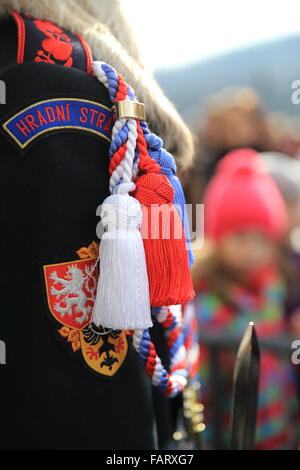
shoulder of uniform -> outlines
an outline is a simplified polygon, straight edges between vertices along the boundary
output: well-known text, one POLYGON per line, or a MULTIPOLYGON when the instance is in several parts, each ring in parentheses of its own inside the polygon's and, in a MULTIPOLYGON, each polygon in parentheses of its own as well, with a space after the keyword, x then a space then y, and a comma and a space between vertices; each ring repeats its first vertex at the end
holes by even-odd
POLYGON ((60 65, 37 62, 25 62, 20 64, 11 64, 0 70, 0 79, 6 83, 7 87, 7 103, 13 103, 22 101, 27 98, 43 97, 52 94, 67 94, 70 96, 75 94, 95 99, 107 106, 111 108, 111 102, 106 88, 93 76, 79 69, 64 67, 60 65))
POLYGON ((60 65, 36 62, 25 62, 6 67, 0 74, 0 82, 2 94, 0 108, 0 132, 21 150, 25 149, 39 138, 54 132, 85 132, 94 137, 98 137, 104 142, 110 142, 113 119, 113 108, 106 88, 93 76, 82 70, 64 67, 60 65), (5 90, 5 100, 3 95, 5 90))
POLYGON ((16 62, 17 52, 17 29, 12 17, 5 17, 0 20, 0 71, 8 66, 13 64, 16 62))

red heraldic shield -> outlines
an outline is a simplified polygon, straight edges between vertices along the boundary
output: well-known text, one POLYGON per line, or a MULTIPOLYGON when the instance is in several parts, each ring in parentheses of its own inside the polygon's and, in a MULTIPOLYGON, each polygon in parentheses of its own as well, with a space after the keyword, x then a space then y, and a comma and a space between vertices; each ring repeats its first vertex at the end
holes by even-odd
POLYGON ((92 312, 97 285, 98 275, 95 258, 87 258, 63 263, 48 265, 44 266, 44 270, 48 303, 49 309, 56 320, 60 323, 70 328, 80 330, 89 324, 92 312))

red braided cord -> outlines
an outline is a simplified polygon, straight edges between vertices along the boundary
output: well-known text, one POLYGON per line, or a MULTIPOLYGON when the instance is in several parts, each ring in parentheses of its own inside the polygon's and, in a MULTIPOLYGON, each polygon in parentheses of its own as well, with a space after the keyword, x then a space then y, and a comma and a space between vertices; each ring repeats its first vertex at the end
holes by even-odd
POLYGON ((169 308, 168 311, 167 316, 166 318, 163 323, 162 322, 163 327, 167 329, 168 328, 172 325, 173 321, 173 317, 172 313, 169 308))
POLYGON ((116 94, 115 101, 116 102, 125 100, 127 95, 128 87, 123 78, 119 73, 117 73, 118 79, 118 90, 116 94))
MULTIPOLYGON (((126 142, 122 144, 122 145, 114 154, 110 159, 109 172, 111 176, 113 172, 123 159, 125 155, 126 151, 126 142)), ((115 102, 121 101, 126 99, 128 87, 121 75, 117 72, 118 80, 118 88, 115 99, 115 102)))
POLYGON ((149 155, 147 147, 147 144, 139 121, 137 121, 137 134, 138 132, 137 141, 137 146, 139 150, 139 169, 143 171, 155 173, 160 173, 161 169, 160 165, 152 158, 149 155))
POLYGON ((113 172, 121 162, 124 158, 126 151, 126 142, 124 142, 113 155, 110 160, 109 171, 110 176, 111 176, 113 172))
POLYGON ((151 341, 150 346, 147 361, 145 367, 146 374, 151 377, 153 375, 156 363, 156 353, 155 348, 152 342, 151 341))

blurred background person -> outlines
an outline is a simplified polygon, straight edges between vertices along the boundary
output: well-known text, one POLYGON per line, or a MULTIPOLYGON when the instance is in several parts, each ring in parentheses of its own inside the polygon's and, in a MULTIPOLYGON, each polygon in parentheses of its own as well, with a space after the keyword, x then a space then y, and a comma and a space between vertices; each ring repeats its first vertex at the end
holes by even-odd
POLYGON ((204 189, 213 175, 217 164, 221 159, 225 155, 231 150, 243 147, 249 147, 261 151, 266 150, 268 141, 264 107, 258 93, 253 89, 246 87, 228 87, 216 93, 207 99, 206 107, 202 111, 202 117, 196 133, 199 142, 198 151, 198 158, 189 175, 189 188, 188 193, 189 201, 193 203, 199 203, 202 199, 204 189))
MULTIPOLYGON (((228 448, 229 429, 234 361, 235 356, 232 345, 236 339, 239 341, 249 321, 254 321, 259 340, 275 338, 285 332, 283 313, 284 295, 284 283, 279 271, 278 258, 278 246, 286 230, 286 210, 281 196, 271 177, 267 173, 257 153, 250 149, 239 149, 231 152, 218 164, 215 175, 208 186, 204 195, 205 213, 206 248, 193 269, 193 278, 197 296, 195 302, 198 314, 200 338, 200 379, 202 383, 202 399, 205 411, 206 439, 208 446, 215 446, 213 439, 213 428, 216 424, 216 412, 220 413, 218 419, 219 448, 228 448), (212 363, 212 349, 201 343, 201 336, 209 334, 214 338, 221 338, 217 348, 220 352, 218 370, 213 370, 217 365, 212 363), (213 374, 218 376, 218 389, 214 391, 213 374)), ((263 349, 261 356, 258 417, 257 422, 256 449, 285 449, 296 448, 298 439, 298 407, 294 377, 287 361, 268 349, 263 349)))
POLYGON ((201 111, 201 118, 196 133, 198 140, 198 155, 194 165, 189 172, 187 190, 189 202, 198 203, 202 200, 204 190, 209 181, 214 174, 217 163, 231 150, 244 147, 249 147, 260 152, 269 151, 286 154, 297 159, 300 153, 300 122, 298 117, 293 117, 281 112, 270 112, 263 104, 263 100, 255 90, 248 87, 227 87, 207 98, 207 103, 201 111))
POLYGON ((266 115, 266 125, 268 138, 267 147, 270 151, 276 151, 280 153, 283 153, 295 158, 299 158, 300 154, 300 121, 298 116, 290 116, 282 112, 271 112, 266 115))
POLYGON ((300 284, 300 235, 299 231, 300 225, 300 162, 294 158, 287 155, 276 152, 265 152, 260 154, 269 173, 274 180, 280 191, 285 203, 287 216, 287 224, 284 238, 281 245, 280 258, 282 269, 286 282, 287 291, 286 292, 285 311, 291 331, 294 336, 300 336, 300 292, 299 288, 300 284))

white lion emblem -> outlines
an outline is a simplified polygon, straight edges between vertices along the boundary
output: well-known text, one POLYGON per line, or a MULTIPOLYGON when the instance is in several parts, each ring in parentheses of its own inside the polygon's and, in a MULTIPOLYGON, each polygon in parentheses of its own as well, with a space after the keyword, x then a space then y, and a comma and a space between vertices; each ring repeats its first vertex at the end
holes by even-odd
POLYGON ((81 325, 87 318, 92 309, 92 305, 87 305, 88 300, 94 302, 97 281, 94 275, 92 275, 92 268, 86 267, 84 273, 81 269, 74 265, 71 265, 63 278, 58 277, 56 270, 49 275, 54 282, 54 284, 60 284, 64 287, 60 290, 57 290, 53 285, 51 288, 51 294, 56 296, 57 300, 62 294, 64 297, 54 305, 55 310, 63 317, 67 314, 70 317, 73 313, 72 305, 76 305, 74 311, 81 314, 80 316, 76 316, 75 321, 81 325))

